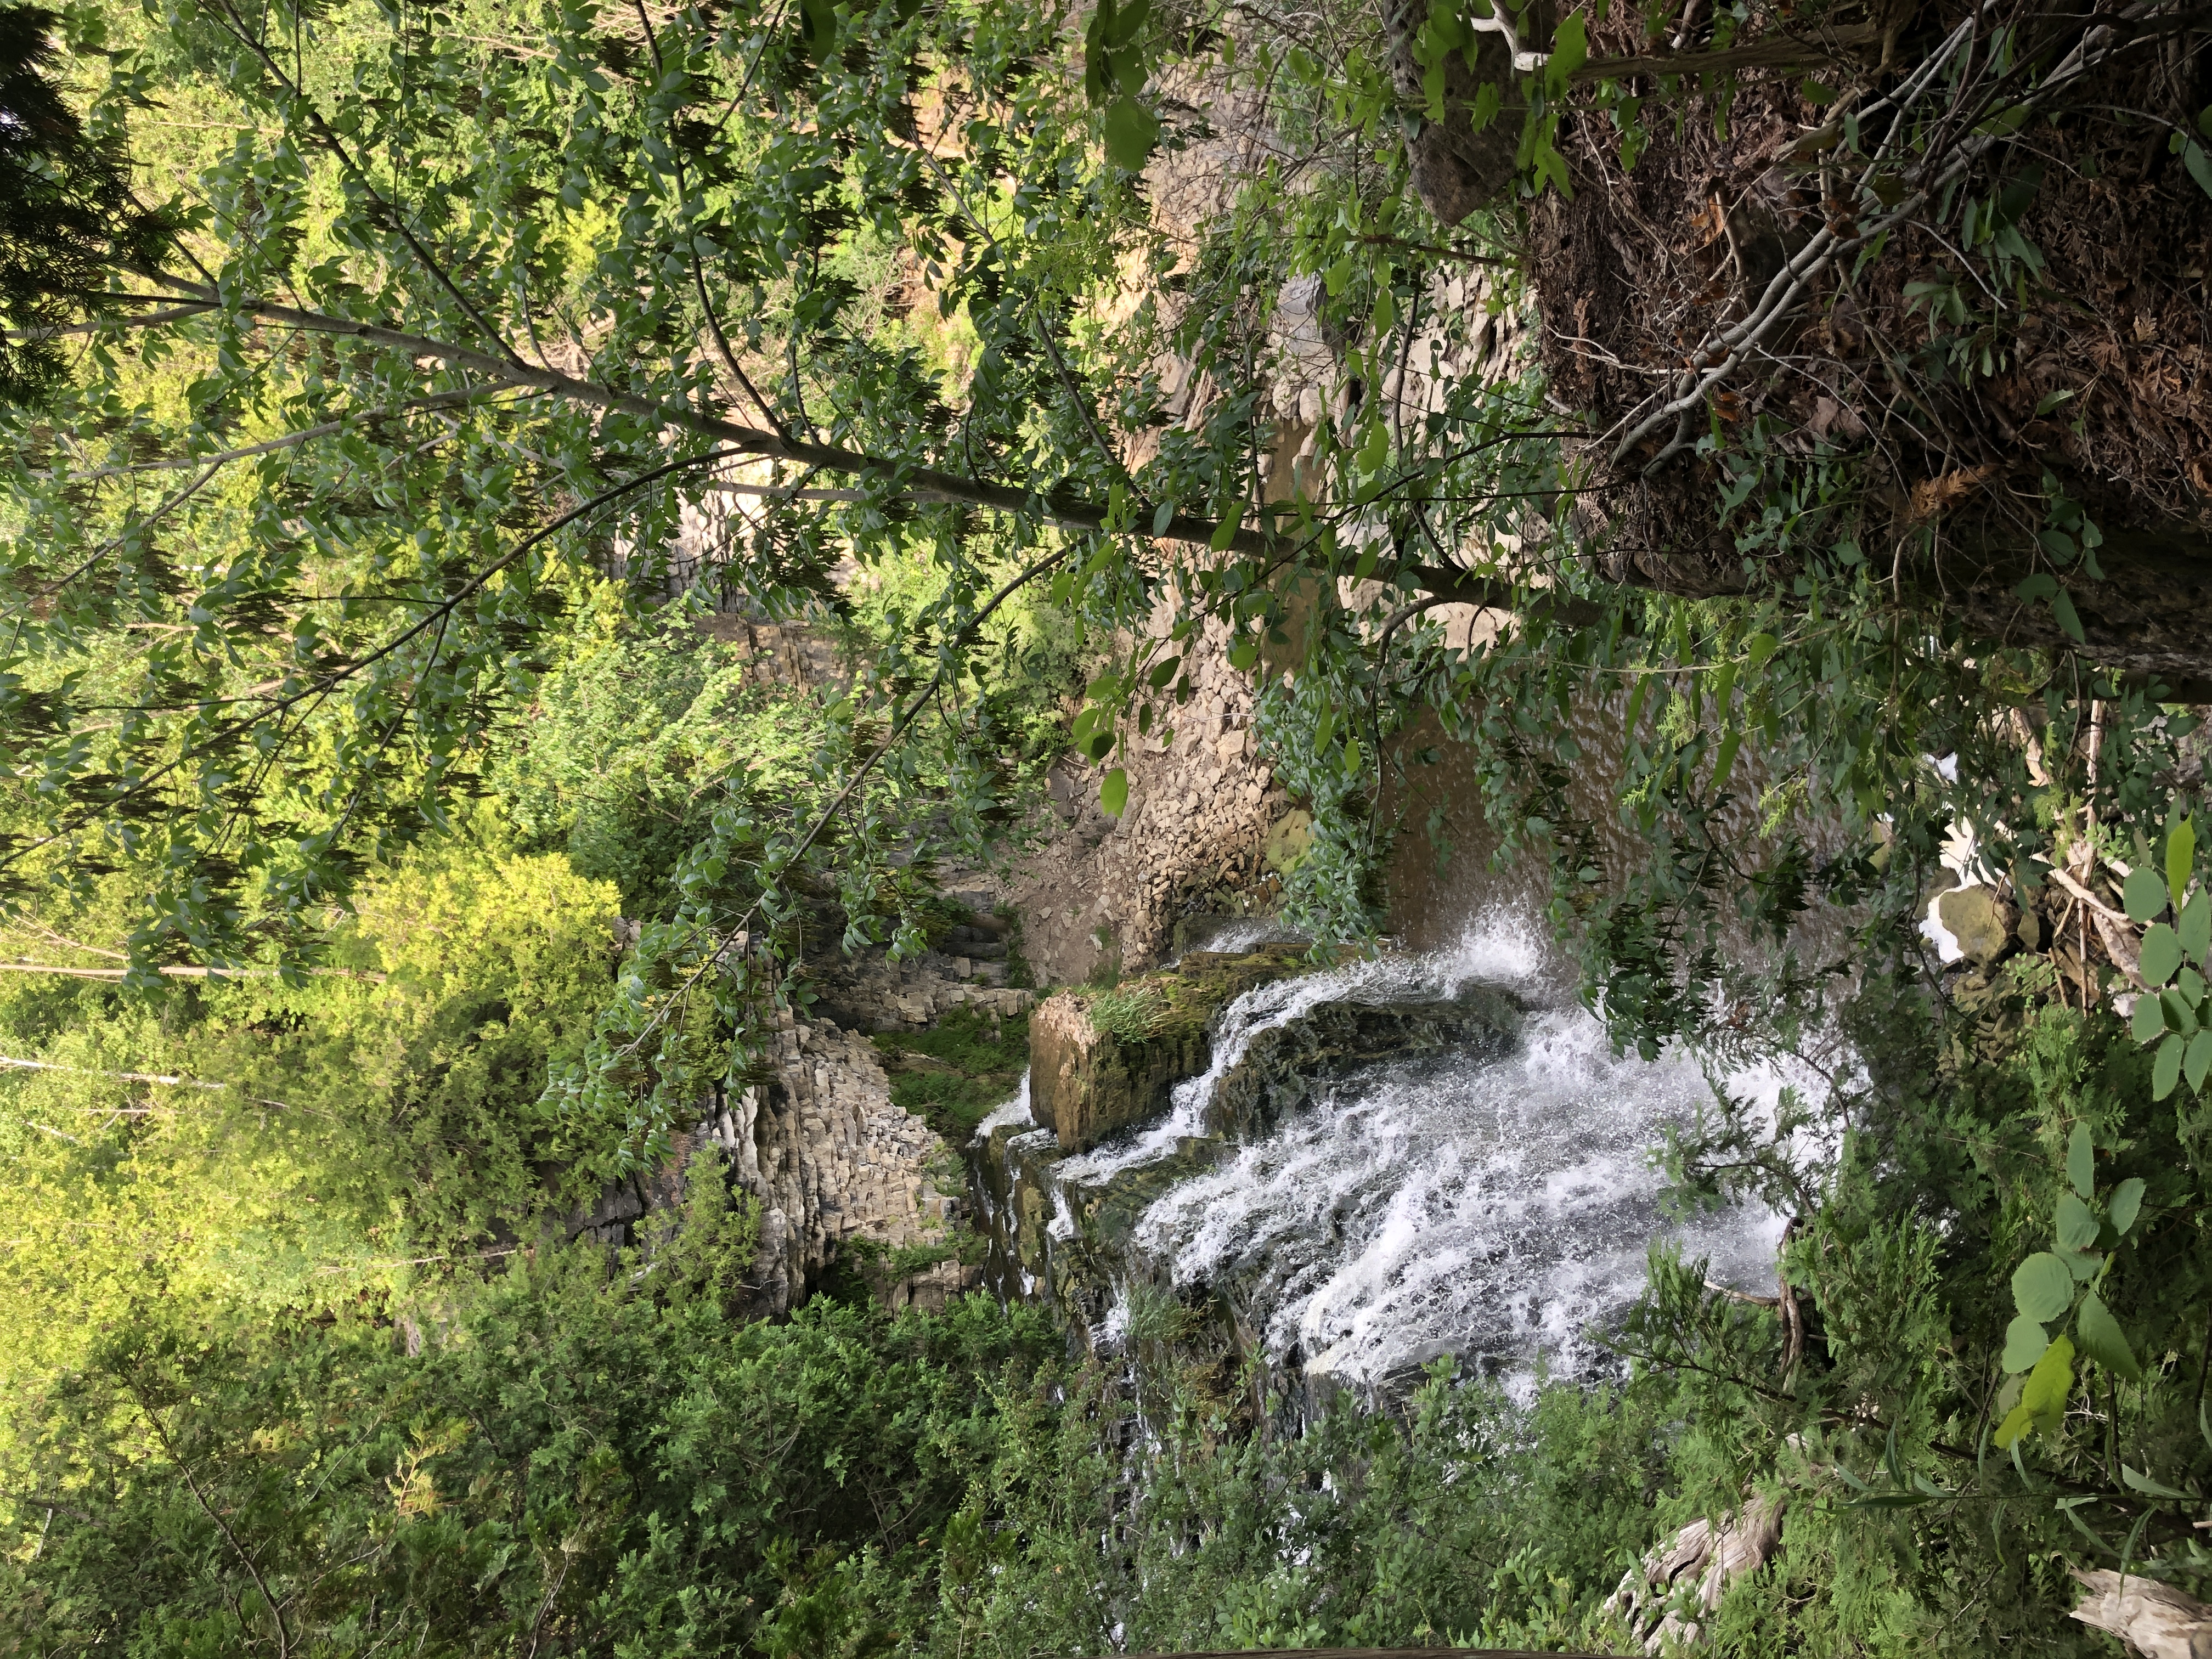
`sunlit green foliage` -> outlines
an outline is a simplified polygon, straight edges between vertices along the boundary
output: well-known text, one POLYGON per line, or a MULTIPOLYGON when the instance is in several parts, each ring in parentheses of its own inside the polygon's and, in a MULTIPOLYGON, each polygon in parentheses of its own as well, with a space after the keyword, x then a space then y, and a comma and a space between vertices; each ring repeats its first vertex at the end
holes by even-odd
POLYGON ((102 1328, 155 1296, 196 1308, 314 1310, 350 1298, 364 1286, 412 1283, 416 1265, 499 1252, 552 1207, 596 1192, 609 1152, 602 1127, 564 1119, 544 1100, 550 1066, 580 1048, 612 975, 614 896, 555 859, 515 857, 466 841, 411 860, 365 888, 357 915, 338 928, 331 954, 343 967, 289 986, 271 978, 198 983, 160 1001, 115 984, 9 974, 0 1014, 8 1055, 58 1069, 0 1071, 0 1133, 13 1218, 0 1260, 0 1297, 15 1314, 0 1327, 0 1371, 14 1387, 74 1354, 102 1328))

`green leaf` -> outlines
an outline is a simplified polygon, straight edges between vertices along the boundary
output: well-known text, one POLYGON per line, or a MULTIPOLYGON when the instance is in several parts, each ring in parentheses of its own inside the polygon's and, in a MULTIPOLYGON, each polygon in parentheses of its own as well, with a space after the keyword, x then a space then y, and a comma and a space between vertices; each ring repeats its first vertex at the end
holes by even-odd
POLYGON ((1564 94, 1569 84, 1569 77, 1588 59, 1587 22, 1579 9, 1560 21, 1554 31, 1552 50, 1545 65, 1546 82, 1555 97, 1564 94))
POLYGON ((2185 1039, 2197 1032, 2198 1025, 2195 1012, 2195 1004, 2179 986, 2167 988, 2158 994, 2167 1030, 2185 1039))
POLYGON ((2131 1229, 2138 1217, 2146 1184, 2141 1178, 2130 1177, 2118 1184, 2112 1194, 2108 1208, 2109 1218, 2117 1233, 2124 1236, 2131 1229))
POLYGON ((1764 665, 1774 653, 1778 647, 1778 640, 1773 634, 1762 632, 1751 636, 1745 642, 1746 657, 1749 665, 1755 669, 1764 665))
POLYGON ((2172 927, 2160 921, 2150 927, 2144 936, 2140 954, 2140 970, 2144 980, 2154 987, 2164 985, 2182 964, 2184 955, 2181 941, 2172 927))
POLYGON ((2193 1090, 2202 1093, 2208 1071, 2212 1071, 2212 1027, 2200 1030, 2189 1040, 2183 1063, 2183 1072, 2193 1090))
POLYGON ((2051 602, 2053 615, 2063 631, 2077 643, 2086 643, 2085 633, 2069 594, 2062 588, 2051 596, 2051 602))
POLYGON ((2193 1501, 2189 1494, 2158 1481, 2146 1473, 2140 1473, 2123 1462, 2121 1466, 2123 1482, 2132 1490, 2149 1496, 2189 1501, 2193 1501))
POLYGON ((1155 536, 1164 535, 1174 517, 1176 507, 1173 501, 1163 501, 1156 507, 1153 521, 1153 532, 1155 536))
POLYGON ((1729 717, 1737 665, 1733 660, 1721 665, 1711 676, 1711 697, 1717 720, 1725 722, 1729 717))
POLYGON ((2074 388, 2061 388, 2045 393, 2039 400, 2034 413, 2039 418, 2048 414, 2055 408, 2075 397, 2077 393, 2074 388))
POLYGON ((1103 124, 1105 144, 1109 156, 1117 166, 1132 172, 1141 170, 1155 145, 1160 131, 1158 119, 1134 97, 1124 95, 1107 107, 1103 124))
POLYGON ((1102 808, 1109 816, 1119 817, 1126 811, 1129 787, 1126 769, 1117 767, 1109 770, 1102 780, 1100 796, 1102 808))
POLYGON ((2179 1079, 2185 1047, 2185 1041, 2179 1034, 2169 1034, 2164 1040, 2154 1061, 2153 1085, 2154 1100, 2162 1101, 2172 1094, 2179 1079))
POLYGON ((2010 1282, 2016 1310, 2021 1316, 2045 1322, 2059 1318, 2069 1306, 2073 1293, 2073 1279, 2064 1262, 2051 1253, 2042 1252, 2030 1255, 2016 1268, 2010 1282))
POLYGON ((1243 515, 1241 507, 1237 512, 1224 519, 1217 527, 1209 543, 1211 550, 1216 551, 1226 550, 1240 528, 1243 515))
POLYGON ((1996 1431, 1992 1442, 2001 1449, 2008 1449, 2030 1428, 2046 1432, 2055 1429, 2063 1418, 2066 1399, 2072 1390, 2074 1345, 2063 1335, 2055 1340, 2028 1374, 2020 1401, 1996 1431))
POLYGON ((2029 576, 2018 584, 2015 589, 2016 597, 2031 601, 2050 598, 2057 592, 2057 584, 2055 578, 2046 573, 2039 572, 2029 576))
POLYGON ((2075 1323, 2083 1353, 2109 1370, 2130 1381, 2140 1380, 2141 1370, 2118 1324, 2094 1289, 2084 1297, 2075 1323))
POLYGON ((1742 740, 1742 733, 1739 731, 1730 731, 1723 740, 1717 757, 1711 789, 1717 794, 1724 788, 1742 740))
POLYGON ((2192 871, 2196 848, 2196 835, 2192 818, 2180 816, 2170 827, 2166 851, 2165 864, 2167 882, 2177 912, 2183 904, 2192 871))
POLYGON ((2187 957, 2203 964, 2209 954, 2212 954, 2212 896, 2200 890, 2181 907, 2178 921, 2177 933, 2187 957))
POLYGON ((2040 1359, 2049 1346, 2049 1337, 2044 1323, 2021 1314, 2008 1326, 2002 1362, 2002 1369, 2009 1374, 2027 1371, 2040 1359))
POLYGON ((2147 1045, 2157 1040, 2165 1032, 2165 1022, 2161 1003, 2156 996, 2146 994, 2138 997, 2131 1015, 2131 1032, 2138 1044, 2147 1045))
POLYGON ((1258 660, 1260 647, 1257 638, 1247 636, 1239 641, 1230 651, 1229 659, 1231 667, 1240 672, 1250 670, 1258 660))
POLYGON ((1632 737, 1645 700, 1653 683, 1654 676, 1647 674, 1639 678, 1629 697, 1624 721, 1624 732, 1632 737))
POLYGON ((2094 1164, 2093 1139, 2086 1122, 2076 1121, 2069 1133, 2066 1164, 2068 1177, 2080 1200, 2086 1200, 2093 1197, 2094 1190, 2094 1164))
POLYGON ((2058 1198, 2054 1227, 2060 1244, 2066 1250, 2083 1251, 2094 1244, 2101 1230, 2100 1223, 2087 1205, 2073 1193, 2063 1193, 2058 1198))
POLYGON ((2148 923, 2156 919, 2166 908, 2167 899, 2166 885, 2154 872, 2147 868, 2138 867, 2129 875, 2124 887, 2124 904, 2130 920, 2140 923, 2148 923))
POLYGON ((2087 1283, 2094 1279, 2103 1267, 2104 1259, 2100 1255, 2083 1253, 2068 1249, 2058 1249, 2051 1253, 2068 1270, 2072 1279, 2077 1283, 2087 1283))
POLYGON ((2183 152, 2185 164, 2189 173, 2208 196, 2212 196, 2212 156, 2209 156, 2203 148, 2192 140, 2185 144, 2183 152))

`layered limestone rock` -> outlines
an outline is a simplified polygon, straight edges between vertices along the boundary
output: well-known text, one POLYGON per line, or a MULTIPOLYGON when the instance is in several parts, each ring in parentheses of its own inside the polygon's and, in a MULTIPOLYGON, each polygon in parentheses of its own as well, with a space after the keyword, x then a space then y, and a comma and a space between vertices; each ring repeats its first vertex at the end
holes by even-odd
POLYGON ((976 1278, 957 1257, 963 1171, 951 1150, 919 1119, 891 1103, 887 1077, 870 1042, 826 1021, 810 1022, 787 1018, 775 1039, 776 1081, 749 1089, 721 1107, 710 1123, 713 1138, 729 1153, 733 1182, 761 1200, 763 1224, 752 1292, 757 1311, 779 1316, 802 1300, 827 1266, 859 1247, 871 1277, 892 1305, 940 1306, 976 1278))
POLYGON ((1299 969, 1297 947, 1270 946, 1244 953, 1189 952, 1175 970, 1147 975, 1110 990, 1064 993, 1041 1004, 1030 1024, 1030 1111, 1037 1124, 1054 1130, 1062 1151, 1085 1149, 1115 1130, 1150 1118, 1166 1108, 1172 1085, 1206 1068, 1211 1027, 1216 1013, 1241 992, 1299 969))

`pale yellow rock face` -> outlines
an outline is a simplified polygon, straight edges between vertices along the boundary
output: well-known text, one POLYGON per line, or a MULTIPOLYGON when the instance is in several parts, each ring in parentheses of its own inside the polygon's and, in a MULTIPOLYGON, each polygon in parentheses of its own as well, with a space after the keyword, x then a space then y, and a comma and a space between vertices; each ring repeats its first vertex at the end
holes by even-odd
POLYGON ((1246 954, 1188 951, 1176 970, 1144 976, 1109 992, 1065 992, 1039 1004, 1030 1024, 1031 1115, 1041 1126, 1053 1128, 1063 1150, 1084 1150, 1118 1128, 1147 1120, 1166 1108, 1174 1083, 1204 1069, 1209 1058, 1209 1034, 1214 1014, 1242 991, 1298 970, 1302 959, 1293 948, 1265 947, 1246 954), (1121 1012, 1109 1012, 1109 999, 1121 1012))

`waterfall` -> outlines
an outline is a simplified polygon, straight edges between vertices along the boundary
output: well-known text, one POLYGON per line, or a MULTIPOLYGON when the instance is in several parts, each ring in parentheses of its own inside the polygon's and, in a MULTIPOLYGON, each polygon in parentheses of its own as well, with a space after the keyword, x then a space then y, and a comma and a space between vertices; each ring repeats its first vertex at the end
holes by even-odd
MULTIPOLYGON (((1124 1333, 1131 1285, 1170 1287, 1188 1304, 1222 1295, 1274 1364, 1370 1392, 1446 1352, 1525 1385, 1540 1367, 1554 1376, 1601 1376, 1614 1366, 1594 1335, 1615 1322, 1643 1289, 1648 1245, 1668 1237, 1709 1261, 1715 1282, 1771 1294, 1783 1218, 1754 1204, 1677 1222, 1662 1213, 1654 1150, 1711 1095, 1706 1078, 1686 1055, 1613 1056, 1600 1021, 1565 997, 1531 927, 1496 921, 1471 930, 1453 949, 1425 956, 1384 957, 1258 988, 1224 1011, 1206 1073, 1177 1085, 1168 1113, 1089 1152, 1061 1158, 1044 1132, 1025 1133, 1025 1096, 993 1115, 1014 1175, 1007 1195, 1032 1182, 1048 1207, 1044 1249, 1085 1260, 1095 1283, 1101 1244, 1077 1238, 1099 1194, 1117 1195, 1133 1219, 1113 1236, 1102 1305, 1081 1308, 1094 1346, 1114 1347, 1124 1333), (1450 999, 1479 986, 1511 992, 1525 1010, 1516 1042, 1484 1051, 1433 1050, 1376 1060, 1325 1082, 1308 1100, 1240 1145, 1223 1145, 1208 1114, 1218 1086, 1261 1035, 1332 1002, 1389 1004, 1450 999)), ((1808 1067, 1802 1075, 1764 1072, 1725 1079, 1732 1093, 1771 1108, 1784 1086, 1821 1087, 1808 1067)))

